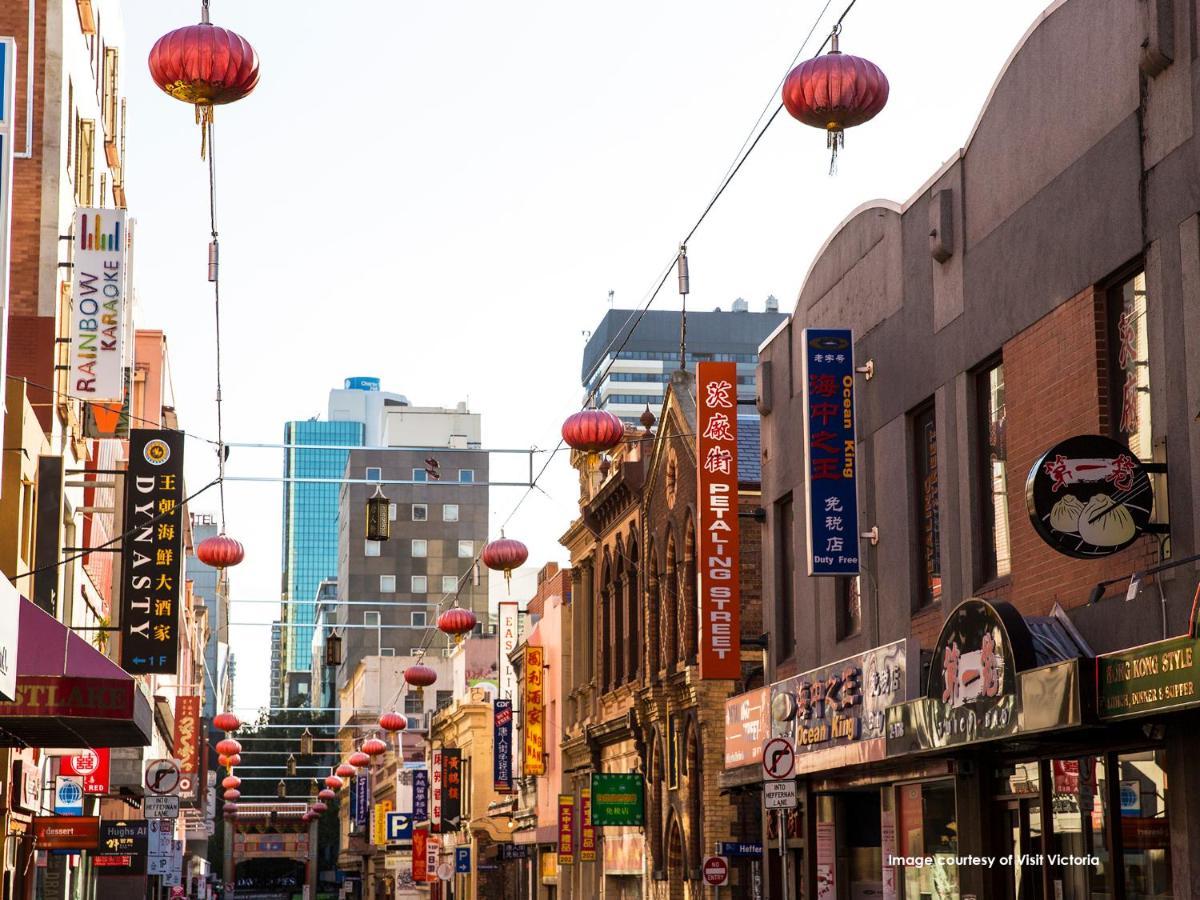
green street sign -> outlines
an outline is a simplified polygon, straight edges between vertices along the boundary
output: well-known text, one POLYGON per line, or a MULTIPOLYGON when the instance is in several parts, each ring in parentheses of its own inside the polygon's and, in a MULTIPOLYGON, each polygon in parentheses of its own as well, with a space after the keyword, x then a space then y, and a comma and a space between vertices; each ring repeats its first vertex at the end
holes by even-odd
POLYGON ((593 773, 591 777, 591 826, 644 826, 645 808, 643 775, 637 773, 593 773))

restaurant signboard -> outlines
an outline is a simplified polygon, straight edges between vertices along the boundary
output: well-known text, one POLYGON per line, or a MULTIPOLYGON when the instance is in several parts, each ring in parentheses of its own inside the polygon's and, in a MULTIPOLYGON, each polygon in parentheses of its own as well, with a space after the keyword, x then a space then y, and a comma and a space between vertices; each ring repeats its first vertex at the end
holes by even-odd
POLYGON ((63 815, 59 816, 34 816, 34 833, 38 850, 56 849, 73 850, 95 849, 98 845, 100 822, 99 817, 87 817, 75 815, 63 815))
POLYGON ((1186 635, 1100 656, 1097 660, 1097 698, 1098 714, 1101 719, 1116 719, 1196 705, 1200 705, 1200 638, 1186 635))
POLYGON ((644 826, 645 810, 644 783, 641 773, 607 773, 593 772, 591 778, 591 824, 596 827, 625 825, 632 826, 644 826))
POLYGON ((769 710, 769 689, 762 687, 733 697, 725 701, 724 766, 727 770, 744 766, 760 764, 762 756, 762 748, 770 729, 769 710))

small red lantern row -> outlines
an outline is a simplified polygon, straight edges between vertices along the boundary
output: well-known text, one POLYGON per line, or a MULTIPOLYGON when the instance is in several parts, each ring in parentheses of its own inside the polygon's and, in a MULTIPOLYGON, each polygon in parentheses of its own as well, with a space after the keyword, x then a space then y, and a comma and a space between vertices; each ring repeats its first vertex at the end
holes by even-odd
POLYGON ((431 686, 437 682, 437 673, 433 668, 421 664, 417 664, 406 668, 404 672, 404 678, 407 683, 415 687, 420 688, 431 686))
POLYGON ((229 755, 219 754, 218 759, 219 765, 231 769, 241 763, 241 759, 240 754, 234 753, 236 754, 229 755))
POLYGON ((461 643, 464 635, 471 632, 474 628, 478 621, 474 612, 468 609, 455 606, 446 610, 438 617, 437 624, 438 629, 444 633, 455 638, 456 643, 461 643))
POLYGON ((383 714, 378 721, 381 729, 390 732, 395 732, 404 731, 407 726, 407 721, 406 717, 394 711, 383 714))
POLYGON ((360 751, 356 751, 348 757, 348 763, 357 768, 362 768, 370 765, 370 757, 364 752, 360 751))
POLYGON ((346 761, 337 766, 335 772, 336 776, 347 778, 355 776, 356 770, 354 766, 346 761))
POLYGON ((362 743, 361 752, 370 757, 374 757, 387 752, 387 744, 378 738, 370 738, 362 743))
POLYGON ((575 450, 591 454, 608 451, 617 446, 624 437, 624 425, 619 417, 608 411, 593 409, 588 409, 573 414, 565 420, 561 431, 564 441, 575 450))
POLYGON ((231 788, 224 791, 223 798, 226 801, 236 801, 241 797, 241 791, 235 788, 231 788))
POLYGON ((225 738, 218 742, 215 748, 219 754, 227 757, 240 754, 242 748, 241 744, 237 740, 230 738, 225 738))
POLYGON ((212 721, 214 728, 227 733, 237 731, 240 727, 240 720, 232 711, 226 711, 215 716, 212 721))
POLYGON ((528 558, 528 549, 522 542, 512 539, 504 538, 503 533, 500 539, 489 542, 484 548, 481 555, 481 559, 490 570, 503 571, 506 583, 510 585, 512 571, 525 563, 528 558))
POLYGON ((335 798, 336 795, 334 791, 328 788, 325 788, 318 792, 318 798, 322 801, 329 801, 335 798))
POLYGON ((240 788, 241 783, 241 779, 234 775, 227 775, 221 782, 223 789, 233 789, 240 788))
POLYGON ((311 808, 312 812, 317 814, 321 814, 325 812, 327 808, 326 803, 318 801, 312 804, 311 808))
POLYGON ((325 777, 324 782, 329 789, 336 790, 342 787, 344 783, 342 778, 335 775, 325 777))

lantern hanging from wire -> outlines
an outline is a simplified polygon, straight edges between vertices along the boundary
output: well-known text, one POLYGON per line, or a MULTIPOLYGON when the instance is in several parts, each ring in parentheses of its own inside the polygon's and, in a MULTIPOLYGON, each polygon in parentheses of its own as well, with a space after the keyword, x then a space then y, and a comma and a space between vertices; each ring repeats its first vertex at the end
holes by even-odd
POLYGON ((317 796, 322 801, 328 802, 335 798, 336 794, 332 789, 324 788, 318 792, 317 796))
POLYGON ((404 679, 418 699, 423 698, 424 688, 434 685, 437 680, 437 673, 433 668, 419 663, 408 667, 404 671, 404 679))
POLYGON ((844 130, 864 123, 875 117, 886 105, 889 94, 889 83, 881 68, 868 60, 841 52, 839 48, 840 24, 832 32, 830 53, 804 61, 793 69, 786 78, 782 90, 783 105, 794 118, 807 125, 826 130, 827 145, 831 151, 831 172, 835 170, 837 156, 844 143, 844 130))
POLYGON ((343 786, 344 782, 342 778, 336 775, 329 775, 324 780, 326 787, 332 790, 338 790, 343 786))
POLYGON ((195 554, 198 560, 206 565, 215 568, 222 569, 234 566, 243 561, 245 554, 244 547, 240 542, 228 537, 223 533, 205 539, 195 548, 195 554))
POLYGON ((437 628, 447 635, 453 637, 456 644, 461 644, 465 636, 473 630, 478 621, 475 613, 471 610, 455 605, 441 613, 437 620, 437 628))
POLYGON ((276 785, 276 794, 279 799, 285 799, 287 794, 286 788, 286 784, 281 778, 276 785))
POLYGON ((235 767, 241 764, 241 757, 239 752, 231 755, 224 757, 226 761, 225 764, 230 771, 235 767))
POLYGON ((407 728, 407 721, 406 717, 394 711, 382 714, 379 720, 379 727, 385 731, 392 733, 403 731, 407 728))
POLYGON ((489 569, 503 572, 507 586, 511 589, 511 572, 525 563, 528 558, 528 549, 522 542, 504 537, 502 531, 501 537, 488 543, 484 548, 481 554, 481 559, 489 569))
POLYGON ((354 766, 347 762, 343 762, 336 767, 335 775, 344 778, 349 778, 356 775, 356 770, 354 766))
POLYGON ((289 776, 296 776, 298 769, 297 760, 293 754, 289 754, 286 763, 286 774, 289 776))
POLYGON ((375 757, 387 752, 387 744, 383 741, 376 737, 371 737, 362 743, 361 751, 369 757, 375 757))
POLYGON ((213 106, 239 101, 253 91, 259 80, 259 61, 255 50, 244 38, 232 31, 212 25, 209 21, 207 0, 203 0, 201 23, 174 30, 159 38, 151 49, 148 62, 152 78, 159 87, 175 99, 194 105, 196 121, 202 128, 201 156, 205 155, 208 125, 213 120, 213 106))
POLYGON ((370 757, 364 752, 360 751, 356 751, 349 756, 348 760, 349 764, 359 769, 369 766, 370 762, 370 757))
POLYGON ((225 738, 218 742, 215 748, 220 755, 231 756, 236 754, 240 754, 242 747, 240 743, 236 740, 231 738, 225 738))
POLYGON ((225 711, 215 716, 212 721, 214 728, 227 733, 233 732, 239 729, 241 724, 239 719, 232 711, 225 711))
POLYGON ((300 755, 305 756, 309 756, 313 755, 313 746, 314 738, 310 731, 306 726, 300 737, 300 755))
POLYGON ((561 431, 563 439, 573 449, 592 455, 611 450, 621 442, 624 436, 624 425, 620 418, 607 410, 586 409, 569 416, 563 424, 561 431))
POLYGON ((225 789, 223 796, 224 801, 236 801, 241 797, 241 791, 235 788, 225 789))
POLYGON ((222 788, 227 789, 233 789, 240 788, 241 784, 241 780, 238 776, 232 775, 228 775, 221 781, 222 788))
POLYGON ((366 539, 370 541, 388 541, 390 536, 390 500, 383 494, 381 485, 377 485, 374 495, 367 500, 366 509, 366 539))
POLYGON ((327 806, 324 802, 319 801, 312 803, 311 807, 312 811, 318 815, 322 814, 327 810, 327 806))

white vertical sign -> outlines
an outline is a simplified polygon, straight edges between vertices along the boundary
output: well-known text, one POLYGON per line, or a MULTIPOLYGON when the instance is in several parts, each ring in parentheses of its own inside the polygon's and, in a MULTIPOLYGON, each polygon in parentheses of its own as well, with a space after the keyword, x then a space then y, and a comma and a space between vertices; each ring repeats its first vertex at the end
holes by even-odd
POLYGON ((519 710, 519 700, 515 672, 508 655, 518 646, 520 640, 519 627, 519 604, 514 601, 503 601, 498 604, 499 612, 499 698, 512 700, 514 714, 519 710))
POLYGON ((73 240, 73 263, 69 395, 86 400, 122 401, 124 391, 123 360, 127 311, 126 292, 125 250, 127 241, 125 210, 82 207, 76 210, 73 240))

